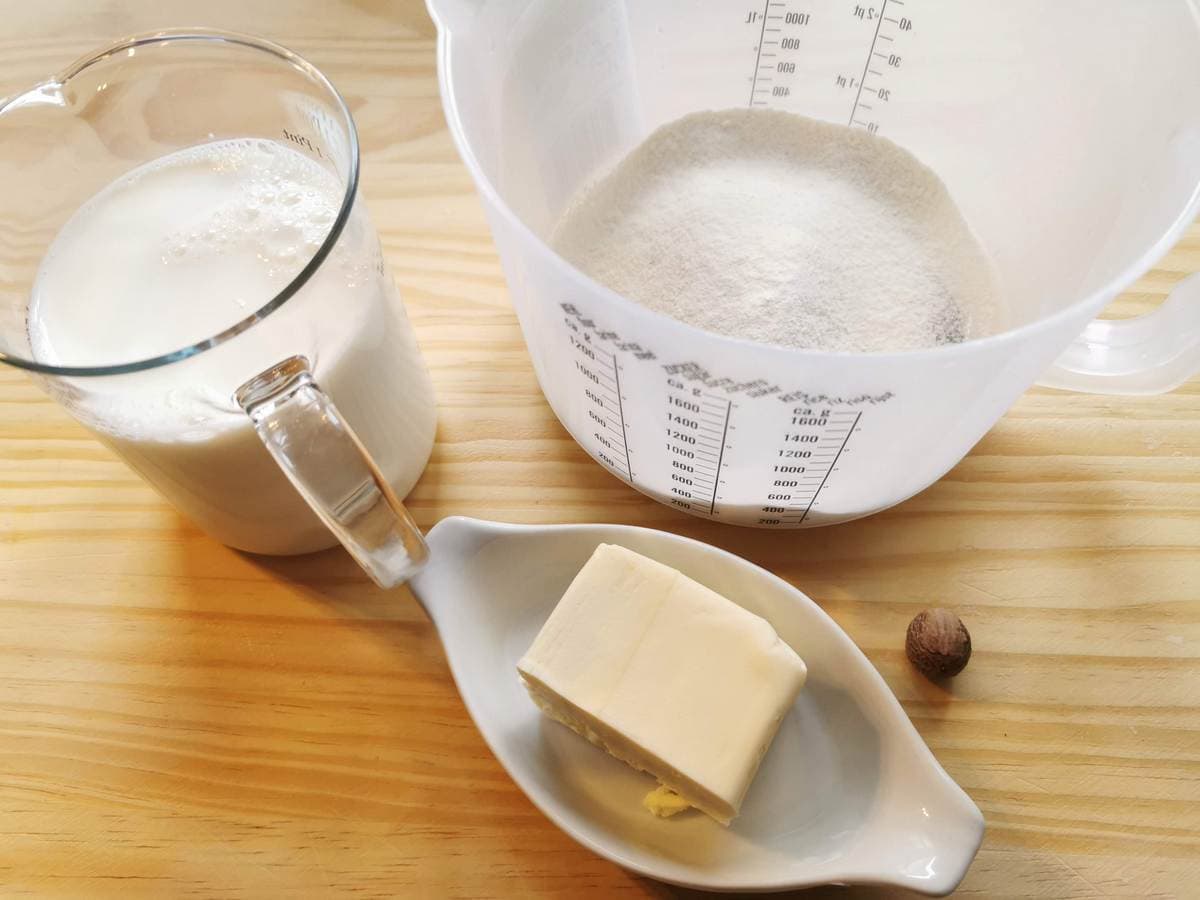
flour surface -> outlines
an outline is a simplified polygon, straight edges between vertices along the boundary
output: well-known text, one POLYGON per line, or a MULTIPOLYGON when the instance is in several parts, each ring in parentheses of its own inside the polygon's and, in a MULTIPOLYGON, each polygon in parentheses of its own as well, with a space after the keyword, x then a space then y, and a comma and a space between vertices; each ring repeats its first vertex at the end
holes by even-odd
POLYGON ((991 264, 940 179, 911 154, 886 138, 780 111, 731 110, 694 113, 657 129, 610 172, 585 187, 572 200, 552 234, 551 243, 560 254, 602 284, 643 305, 693 325, 725 335, 796 348, 865 352, 910 350, 957 342, 1003 330, 1005 323, 991 264))

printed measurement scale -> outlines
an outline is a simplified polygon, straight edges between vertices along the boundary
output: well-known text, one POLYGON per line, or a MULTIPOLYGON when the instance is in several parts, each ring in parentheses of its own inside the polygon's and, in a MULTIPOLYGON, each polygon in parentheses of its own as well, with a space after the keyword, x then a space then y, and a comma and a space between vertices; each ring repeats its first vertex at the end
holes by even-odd
POLYGON ((791 391, 762 378, 739 381, 715 375, 694 361, 675 361, 604 328, 572 303, 561 304, 576 377, 582 386, 576 400, 582 411, 583 432, 572 426, 573 436, 615 475, 645 493, 693 514, 743 524, 784 528, 815 524, 821 513, 821 500, 850 449, 851 437, 862 430, 865 410, 892 400, 891 394, 832 398, 791 391))
POLYGON ((904 40, 915 31, 913 19, 906 12, 906 0, 879 0, 878 4, 843 3, 826 6, 800 0, 772 0, 745 13, 742 26, 754 32, 753 69, 748 77, 749 91, 747 106, 802 110, 808 114, 878 133, 889 104, 893 102, 894 82, 905 63, 904 40), (841 52, 841 48, 861 46, 861 68, 844 69, 844 60, 856 54, 841 52), (839 48, 840 67, 830 65, 825 48, 839 48))

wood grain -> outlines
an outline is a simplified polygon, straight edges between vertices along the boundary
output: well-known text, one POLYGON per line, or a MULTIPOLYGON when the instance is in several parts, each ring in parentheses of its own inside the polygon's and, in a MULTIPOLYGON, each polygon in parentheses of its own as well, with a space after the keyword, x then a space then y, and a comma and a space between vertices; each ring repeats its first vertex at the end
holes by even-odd
MULTIPOLYGON (((801 533, 754 533, 689 519, 642 498, 590 461, 557 424, 534 380, 479 204, 444 127, 436 90, 432 26, 417 0, 300 0, 290 3, 79 2, 2 0, 0 95, 23 86, 120 33, 204 19, 204 24, 272 35, 319 64, 351 100, 363 136, 366 197, 435 378, 441 413, 437 448, 409 504, 423 527, 454 513, 525 522, 620 521, 660 527, 708 540, 771 568, 810 593, 859 643, 890 684, 939 759, 985 811, 989 831, 960 895, 991 897, 1196 896, 1200 861, 1200 382, 1163 397, 1114 399, 1032 390, 950 475, 911 502, 862 522, 801 533), (949 692, 920 680, 902 658, 904 627, 915 611, 934 603, 956 606, 973 631, 975 658, 949 692)), ((248 558, 207 540, 14 370, 0 376, 0 894, 63 897, 137 896, 672 897, 689 895, 628 874, 577 846, 541 817, 497 765, 463 710, 430 622, 405 592, 377 592, 339 550, 291 561, 248 558)), ((1117 315, 1143 311, 1200 264, 1200 232, 1195 230, 1113 310, 1117 315)), ((890 891, 835 888, 830 896, 884 898, 890 891)))

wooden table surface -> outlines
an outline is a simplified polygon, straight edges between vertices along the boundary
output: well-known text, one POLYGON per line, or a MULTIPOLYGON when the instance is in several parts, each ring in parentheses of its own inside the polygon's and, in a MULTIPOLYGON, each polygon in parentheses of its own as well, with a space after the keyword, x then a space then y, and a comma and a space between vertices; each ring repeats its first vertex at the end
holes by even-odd
MULTIPOLYGON (((557 423, 536 384, 479 203, 443 124, 434 69, 434 30, 420 0, 85 2, 3 0, 0 4, 0 96, 58 69, 81 53, 124 33, 172 24, 205 24, 265 34, 292 46, 325 70, 348 98, 363 134, 365 195, 434 376, 441 411, 436 450, 408 505, 424 528, 453 513, 520 522, 612 521, 650 525, 705 539, 770 568, 806 591, 845 628, 881 672, 942 764, 978 803, 988 821, 985 842, 960 891, 963 896, 1200 896, 1200 381, 1158 398, 1108 398, 1032 390, 950 475, 915 499, 865 521, 799 533, 757 533, 690 519, 646 500, 591 462, 557 423), (974 633, 974 660, 947 691, 912 673, 901 650, 907 620, 931 603, 957 606, 974 633)), ((340 550, 286 561, 249 558, 206 539, 15 370, 0 371, 0 896, 402 896, 406 897, 681 896, 685 893, 628 874, 564 837, 525 799, 490 754, 461 705, 434 629, 407 591, 376 591, 340 550)), ((1200 263, 1200 233, 1195 231, 1122 301, 1125 313, 1147 307, 1200 263)), ((900 892, 829 889, 831 896, 879 898, 900 892)))

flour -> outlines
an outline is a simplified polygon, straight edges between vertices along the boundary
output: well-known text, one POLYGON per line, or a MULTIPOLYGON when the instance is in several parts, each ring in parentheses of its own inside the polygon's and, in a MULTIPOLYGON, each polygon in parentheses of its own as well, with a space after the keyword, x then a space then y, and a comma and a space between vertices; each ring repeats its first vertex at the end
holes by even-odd
POLYGON ((779 111, 732 110, 692 114, 659 128, 606 175, 584 189, 570 202, 550 241, 561 255, 602 284, 649 308, 712 332, 787 347, 859 352, 912 350, 983 336, 1005 327, 991 265, 938 176, 889 139, 779 111))

